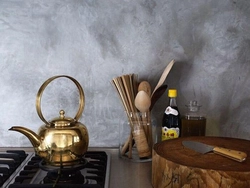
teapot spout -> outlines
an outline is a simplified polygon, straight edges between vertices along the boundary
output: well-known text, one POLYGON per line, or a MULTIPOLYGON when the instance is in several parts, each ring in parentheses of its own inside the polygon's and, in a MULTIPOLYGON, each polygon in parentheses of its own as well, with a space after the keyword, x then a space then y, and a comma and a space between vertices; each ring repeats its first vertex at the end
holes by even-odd
POLYGON ((8 130, 15 131, 19 132, 25 135, 30 141, 33 146, 33 147, 37 148, 41 143, 40 141, 40 137, 34 132, 31 130, 24 127, 18 126, 14 126, 12 127, 8 130))

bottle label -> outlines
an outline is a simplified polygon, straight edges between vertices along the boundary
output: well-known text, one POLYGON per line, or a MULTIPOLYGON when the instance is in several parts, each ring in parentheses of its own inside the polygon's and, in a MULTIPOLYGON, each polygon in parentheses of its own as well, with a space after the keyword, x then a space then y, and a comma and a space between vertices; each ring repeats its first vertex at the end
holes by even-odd
POLYGON ((162 141, 170 139, 178 138, 179 137, 180 129, 178 128, 174 128, 162 127, 162 141))
POLYGON ((168 106, 165 111, 165 114, 169 115, 170 114, 177 116, 178 115, 178 111, 175 109, 169 106, 168 106))

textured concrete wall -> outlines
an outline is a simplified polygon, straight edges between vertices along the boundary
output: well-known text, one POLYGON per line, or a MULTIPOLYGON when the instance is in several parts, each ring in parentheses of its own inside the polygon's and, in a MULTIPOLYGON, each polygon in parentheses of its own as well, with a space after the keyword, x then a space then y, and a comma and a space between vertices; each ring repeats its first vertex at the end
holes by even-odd
MULTIPOLYGON (((85 92, 86 101, 84 111, 80 121, 86 125, 89 131, 91 146, 118 146, 119 127, 126 119, 122 105, 111 83, 112 78, 128 73, 135 73, 139 75, 140 80, 148 80, 154 88, 166 64, 173 58, 177 61, 166 81, 170 87, 175 87, 179 90, 178 104, 183 114, 184 106, 188 100, 197 99, 202 105, 207 117, 207 134, 244 138, 249 139, 250 127, 249 123, 250 105, 250 20, 250 0, 208 0, 204 1, 190 0, 140 0, 136 1, 128 0, 119 1, 111 0, 102 1, 68 0, 0 0, 0 7, 0 112, 0 146, 29 146, 30 144, 26 137, 16 132, 11 132, 7 129, 13 125, 23 125, 35 131, 44 123, 39 119, 35 107, 35 101, 37 92, 42 83, 50 77, 55 75, 64 74, 74 77, 80 82, 85 92)), ((66 79, 59 79, 47 87, 42 98, 42 110, 44 117, 48 120, 57 116, 60 109, 64 108, 67 115, 73 117, 78 109, 78 93, 73 83, 66 79)), ((156 105, 153 112, 154 116, 159 120, 167 102, 166 94, 156 105)))

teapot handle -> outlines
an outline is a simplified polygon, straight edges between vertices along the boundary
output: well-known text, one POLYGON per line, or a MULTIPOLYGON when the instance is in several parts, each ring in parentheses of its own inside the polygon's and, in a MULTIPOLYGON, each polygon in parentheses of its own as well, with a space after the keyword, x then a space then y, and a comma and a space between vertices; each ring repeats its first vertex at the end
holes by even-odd
POLYGON ((38 114, 40 118, 45 124, 49 125, 50 123, 46 120, 45 119, 42 114, 41 109, 41 97, 44 90, 47 85, 52 81, 56 79, 61 77, 65 77, 73 81, 77 87, 78 88, 80 97, 79 102, 79 108, 77 113, 74 118, 77 122, 82 114, 84 107, 85 98, 84 96, 84 92, 81 86, 77 80, 69 76, 65 75, 59 75, 50 78, 44 82, 38 91, 36 98, 36 109, 38 114))

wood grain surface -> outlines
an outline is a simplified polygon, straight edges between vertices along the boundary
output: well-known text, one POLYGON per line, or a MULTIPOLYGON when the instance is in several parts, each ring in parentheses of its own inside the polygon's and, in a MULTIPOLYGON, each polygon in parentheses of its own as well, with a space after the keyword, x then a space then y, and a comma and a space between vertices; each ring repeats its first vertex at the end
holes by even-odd
POLYGON ((224 137, 184 137, 182 138, 174 139, 161 142, 155 145, 153 150, 152 169, 152 183, 155 188, 162 187, 238 187, 236 188, 250 187, 250 141, 248 140, 224 137), (244 162, 238 162, 216 154, 212 152, 206 154, 202 154, 187 148, 182 145, 182 141, 185 140, 199 141, 206 144, 242 151, 248 155, 244 162))

